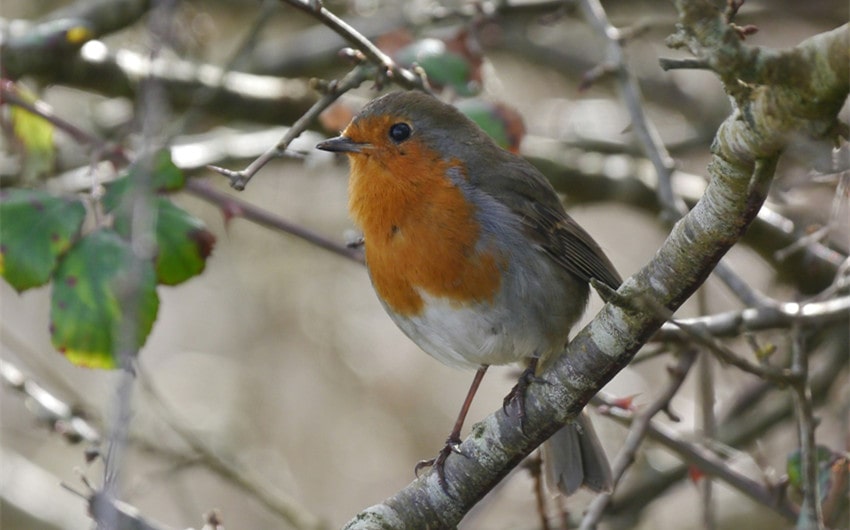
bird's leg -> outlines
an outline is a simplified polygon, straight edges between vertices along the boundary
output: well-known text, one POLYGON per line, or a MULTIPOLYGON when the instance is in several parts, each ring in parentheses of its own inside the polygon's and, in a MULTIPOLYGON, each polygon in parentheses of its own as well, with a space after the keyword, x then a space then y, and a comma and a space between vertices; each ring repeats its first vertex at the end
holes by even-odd
POLYGON ((474 397, 489 366, 487 365, 481 365, 476 372, 473 380, 455 423, 453 428, 446 441, 445 445, 436 458, 418 462, 415 467, 414 471, 417 476, 419 471, 425 467, 431 467, 437 471, 439 481, 445 492, 447 486, 445 475, 444 465, 449 455, 454 452, 462 454, 459 447, 461 442, 460 434, 466 417, 474 397))
POLYGON ((505 414, 509 414, 508 408, 512 401, 516 402, 521 427, 524 431, 524 426, 526 414, 525 407, 525 395, 528 387, 534 382, 545 382, 545 380, 536 376, 536 372, 539 360, 539 357, 532 357, 529 361, 527 367, 519 377, 517 383, 504 399, 503 404, 503 410, 505 414))

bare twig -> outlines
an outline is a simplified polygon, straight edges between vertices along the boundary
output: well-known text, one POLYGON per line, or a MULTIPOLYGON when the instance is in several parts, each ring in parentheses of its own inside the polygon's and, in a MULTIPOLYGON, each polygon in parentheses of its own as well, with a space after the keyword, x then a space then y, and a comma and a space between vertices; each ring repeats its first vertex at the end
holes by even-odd
POLYGON ((392 59, 369 40, 348 24, 323 6, 321 0, 283 0, 284 2, 313 16, 320 22, 334 31, 355 48, 364 54, 368 61, 380 69, 379 75, 384 75, 403 88, 429 91, 422 77, 405 68, 398 66, 392 59))
MULTIPOLYGON (((716 403, 714 369, 714 359, 708 355, 701 355, 698 360, 697 370, 698 374, 698 399, 699 415, 703 436, 710 441, 716 437, 716 421, 714 409, 716 403)), ((716 521, 713 497, 713 482, 711 477, 705 477, 697 484, 700 488, 703 530, 714 530, 716 526, 716 521)), ((700 314, 708 313, 706 291, 703 287, 697 294, 697 300, 699 304, 700 314)))
POLYGON ((51 430, 60 434, 69 442, 76 443, 83 441, 95 445, 100 444, 101 438, 97 431, 86 418, 79 414, 71 407, 35 381, 24 374, 8 361, 0 360, 0 379, 10 388, 22 394, 39 408, 34 412, 38 419, 50 426, 51 430))
POLYGON ((599 0, 582 0, 579 5, 586 20, 606 42, 606 64, 609 69, 616 73, 622 98, 630 114, 633 129, 643 149, 645 155, 651 162, 657 173, 659 201, 664 207, 666 213, 675 212, 674 219, 680 218, 687 209, 683 201, 673 193, 671 179, 675 164, 668 152, 655 126, 646 114, 637 80, 627 64, 623 48, 623 39, 619 30, 611 24, 599 0))
POLYGON ((539 516, 541 528, 543 530, 550 530, 549 520, 547 515, 546 502, 547 495, 544 490, 542 467, 542 460, 539 453, 526 459, 523 463, 523 467, 528 470, 533 482, 534 494, 538 516, 539 516))
POLYGON ((714 337, 697 327, 691 327, 675 320, 670 321, 680 328, 696 342, 706 347, 722 361, 743 371, 783 386, 799 380, 799 375, 788 369, 776 367, 765 364, 754 364, 718 342, 714 337))
MULTIPOLYGON (((123 480, 125 459, 133 411, 133 392, 135 380, 135 364, 143 337, 140 315, 143 298, 143 280, 146 267, 152 262, 156 252, 155 243, 156 217, 152 200, 154 192, 150 155, 161 145, 161 136, 167 117, 162 88, 155 80, 146 80, 139 97, 144 112, 141 117, 142 154, 139 158, 142 170, 134 173, 125 195, 130 214, 128 243, 133 257, 123 274, 124 278, 117 300, 121 312, 119 324, 115 327, 112 353, 120 370, 115 386, 106 438, 107 446, 104 458, 102 494, 105 499, 118 500, 123 496, 123 480)), ((151 57, 156 57, 170 37, 166 29, 174 15, 175 2, 163 1, 151 11, 148 21, 151 57)), ((121 511, 107 511, 98 522, 98 527, 105 529, 119 528, 121 511)))
MULTIPOLYGON (((781 422, 793 417, 794 405, 790 392, 774 392, 769 395, 770 399, 763 399, 760 403, 752 401, 747 409, 735 415, 726 415, 718 426, 717 441, 730 447, 740 447, 754 442, 781 422)), ((812 369, 809 379, 814 404, 822 403, 830 394, 833 388, 844 381, 838 376, 845 369, 850 358, 850 342, 846 341, 847 327, 843 325, 832 325, 826 332, 825 344, 829 345, 822 362, 812 369)), ((621 489, 615 497, 615 501, 608 511, 613 516, 621 516, 638 511, 669 488, 686 477, 688 468, 685 463, 665 470, 648 473, 629 484, 627 489, 621 489)))
POLYGON ((825 528, 822 509, 820 500, 818 474, 818 453, 815 438, 816 421, 814 417, 811 392, 808 381, 808 351, 803 341, 803 337, 799 325, 795 325, 791 332, 792 369, 799 379, 796 383, 791 386, 797 418, 800 445, 804 500, 802 510, 797 523, 797 530, 821 530, 825 528))
POLYGON ((11 104, 19 107, 46 120, 56 127, 72 137, 75 142, 95 149, 104 158, 118 164, 125 165, 129 161, 125 152, 120 146, 109 144, 54 113, 52 108, 41 100, 30 102, 20 96, 17 86, 14 82, 7 79, 0 79, 0 102, 11 104))
POLYGON ((93 492, 88 499, 89 505, 89 512, 99 528, 106 530, 172 530, 171 528, 160 523, 151 520, 145 517, 133 506, 117 500, 103 492, 93 492))
MULTIPOLYGON (((687 349, 681 352, 677 365, 668 369, 671 377, 666 386, 647 408, 634 416, 630 429, 625 441, 612 466, 614 491, 628 468, 634 462, 639 448, 643 442, 652 419, 657 413, 669 409, 671 401, 683 383, 697 356, 697 349, 687 349)), ((595 498, 588 508, 581 523, 581 529, 588 530, 595 529, 612 497, 613 493, 602 493, 595 498)), ((606 404, 608 408, 615 406, 610 402, 606 404)))
POLYGON ((368 69, 363 65, 358 65, 347 74, 343 79, 336 83, 305 113, 289 128, 284 136, 278 143, 252 162, 244 169, 240 171, 235 171, 215 166, 208 166, 213 170, 227 177, 234 189, 243 190, 252 177, 272 159, 283 156, 289 144, 309 126, 318 116, 322 112, 347 91, 357 87, 369 78, 368 69))
POLYGON ((301 226, 289 222, 284 219, 245 201, 216 189, 208 183, 197 179, 193 179, 187 182, 186 188, 188 192, 210 203, 218 205, 228 218, 243 218, 266 227, 293 235, 349 260, 364 264, 363 254, 361 250, 349 247, 334 241, 301 226))
MULTIPOLYGON (((675 164, 661 138, 657 128, 646 114, 643 100, 637 80, 627 63, 623 48, 623 38, 620 31, 609 22, 607 15, 599 0, 582 0, 579 5, 587 21, 606 41, 606 62, 603 70, 616 73, 622 99, 629 112, 633 129, 645 155, 651 162, 656 172, 657 184, 656 190, 663 216, 671 223, 681 218, 688 210, 684 201, 673 192, 672 180, 675 164)), ((728 286, 731 292, 749 306, 763 305, 765 298, 737 275, 733 270, 721 262, 715 269, 714 273, 728 286)))
POLYGON ((780 304, 720 313, 703 317, 680 319, 664 325, 653 337, 651 341, 675 341, 688 340, 692 336, 683 328, 699 329, 714 337, 733 337, 743 333, 791 327, 794 322, 806 325, 821 325, 847 319, 850 314, 850 294, 824 301, 803 303, 789 302, 780 304))
MULTIPOLYGON (((648 437, 674 452, 690 465, 695 466, 703 472, 719 479, 758 503, 771 509, 790 520, 794 520, 797 514, 789 502, 780 495, 778 490, 769 485, 764 485, 737 472, 719 457, 712 452, 697 444, 686 440, 673 430, 657 422, 650 422, 647 426, 646 430, 648 437)), ((608 410, 608 416, 617 421, 624 424, 630 424, 636 420, 635 415, 629 411, 613 407, 608 410)))
POLYGON ((247 467, 239 465, 233 457, 223 455, 220 450, 213 449, 207 441, 197 435, 189 423, 175 412, 155 387, 150 377, 140 368, 139 373, 139 383, 142 390, 146 393, 161 419, 191 447, 194 451, 203 456, 204 460, 211 469, 254 497, 258 501, 293 527, 299 529, 320 529, 326 527, 326 523, 322 521, 293 498, 275 489, 247 467))

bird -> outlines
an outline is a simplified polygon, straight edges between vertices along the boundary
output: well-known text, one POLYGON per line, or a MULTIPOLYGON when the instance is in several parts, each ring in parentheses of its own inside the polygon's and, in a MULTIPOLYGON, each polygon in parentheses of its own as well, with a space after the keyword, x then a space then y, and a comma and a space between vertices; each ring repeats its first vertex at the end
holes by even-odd
MULTIPOLYGON (((564 353, 571 329, 586 310, 592 278, 616 291, 622 279, 599 245, 565 210, 551 183, 528 160, 498 147, 484 131, 452 105, 421 91, 394 91, 369 101, 352 119, 339 136, 320 142, 317 149, 346 154, 349 160, 348 208, 353 221, 362 232, 366 265, 377 297, 394 323, 425 352, 448 366, 476 370, 473 381, 447 442, 436 458, 417 463, 416 472, 429 465, 437 469, 441 483, 446 487, 443 467, 450 454, 459 451, 460 435, 472 398, 489 366, 522 363, 527 367, 502 406, 506 407, 516 399, 522 420, 525 389, 537 379, 536 374, 564 353)), ((567 496, 583 486, 595 491, 610 491, 612 484, 611 468, 588 416, 584 412, 546 441, 550 482, 567 496)))

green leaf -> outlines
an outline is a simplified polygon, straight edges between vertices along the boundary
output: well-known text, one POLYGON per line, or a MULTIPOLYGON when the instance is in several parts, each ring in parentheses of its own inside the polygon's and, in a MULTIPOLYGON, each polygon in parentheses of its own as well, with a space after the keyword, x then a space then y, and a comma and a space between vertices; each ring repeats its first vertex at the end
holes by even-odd
POLYGON ((147 158, 141 158, 128 167, 124 175, 108 185, 107 190, 102 200, 103 205, 107 212, 111 212, 120 206, 132 181, 146 177, 150 178, 152 188, 158 192, 170 192, 180 190, 185 184, 186 180, 182 170, 173 163, 169 149, 160 149, 147 158))
MULTIPOLYGON (((22 179, 24 183, 33 183, 53 172, 55 160, 55 152, 53 135, 55 127, 49 121, 18 106, 12 105, 10 111, 10 118, 14 135, 23 147, 23 170, 22 179)), ((34 104, 38 99, 30 92, 18 84, 18 96, 34 104)))
POLYGON ((459 100, 455 106, 480 127, 501 147, 515 153, 519 152, 520 143, 525 135, 525 126, 520 114, 513 109, 501 103, 475 98, 459 100))
POLYGON ((431 84, 436 87, 450 86, 458 94, 462 96, 469 96, 478 92, 481 88, 473 81, 475 67, 469 60, 461 55, 450 50, 443 41, 433 38, 425 38, 412 43, 397 52, 396 59, 402 65, 409 66, 415 63, 424 69, 431 84))
POLYGON ((86 213, 81 200, 55 197, 41 191, 13 189, 4 192, 0 198, 0 273, 14 289, 21 291, 47 283, 56 266, 57 258, 68 249, 78 235, 86 213))
POLYGON ((162 148, 152 154, 149 159, 142 158, 128 168, 128 175, 131 179, 136 177, 137 172, 149 171, 152 181, 152 185, 155 190, 159 192, 170 192, 180 190, 185 184, 186 180, 182 170, 175 165, 172 160, 170 151, 166 148, 162 148))
MULTIPOLYGON (((211 254, 215 241, 215 236, 207 230, 203 222, 177 206, 165 197, 155 197, 151 206, 156 209, 156 227, 155 232, 157 247, 156 270, 159 283, 166 285, 177 285, 204 271, 207 257, 211 254)), ((130 238, 130 222, 127 215, 115 215, 113 229, 125 239, 130 238)))
MULTIPOLYGON (((787 456, 786 461, 786 472, 788 476, 789 483, 794 489, 803 490, 802 454, 800 449, 796 449, 787 456)), ((827 446, 818 445, 816 448, 816 457, 819 468, 823 468, 825 464, 828 464, 832 457, 832 452, 827 446)))
POLYGON ((158 250, 156 270, 160 283, 168 285, 176 285, 204 271, 206 259, 210 254, 215 242, 215 236, 206 229, 202 221, 194 217, 165 198, 159 198, 156 231, 158 250))
POLYGON ((142 347, 156 319, 159 301, 156 291, 156 277, 152 262, 138 260, 127 242, 112 230, 101 229, 81 239, 62 259, 54 277, 51 305, 51 333, 53 345, 74 364, 100 368, 113 368, 119 365, 117 349, 121 346, 125 320, 129 315, 135 317, 135 347, 142 347), (129 307, 128 302, 135 302, 129 307))

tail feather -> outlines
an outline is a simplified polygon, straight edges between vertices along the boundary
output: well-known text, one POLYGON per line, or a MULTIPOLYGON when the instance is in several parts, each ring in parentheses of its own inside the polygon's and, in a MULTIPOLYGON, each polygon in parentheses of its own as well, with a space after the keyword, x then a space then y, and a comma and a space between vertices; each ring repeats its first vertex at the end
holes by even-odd
POLYGON ((584 486, 595 492, 610 492, 613 486, 612 472, 603 448, 588 416, 583 411, 576 420, 568 424, 558 431, 546 442, 545 453, 550 484, 555 486, 566 495, 571 495, 581 487, 584 486))

